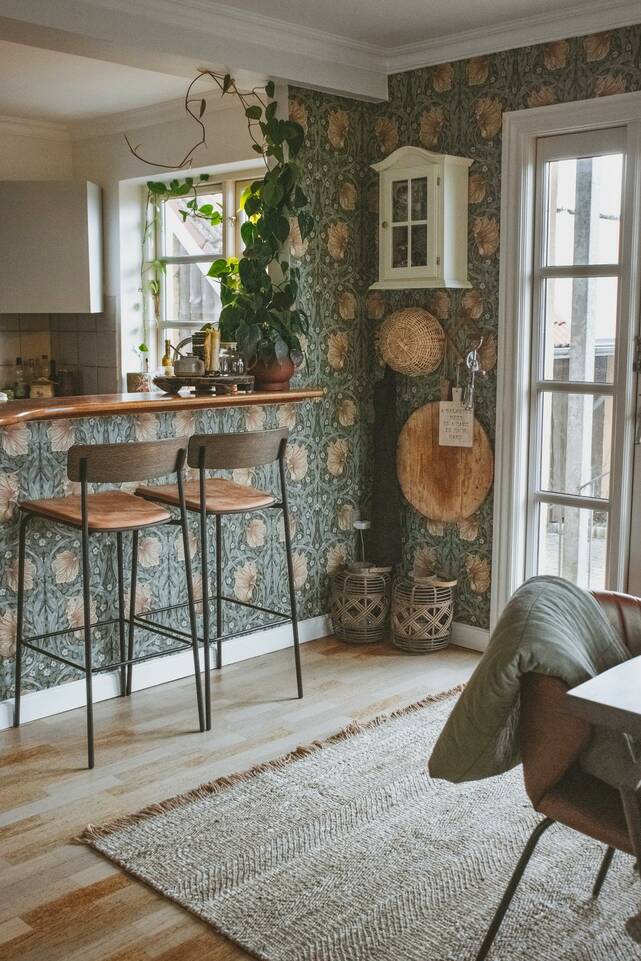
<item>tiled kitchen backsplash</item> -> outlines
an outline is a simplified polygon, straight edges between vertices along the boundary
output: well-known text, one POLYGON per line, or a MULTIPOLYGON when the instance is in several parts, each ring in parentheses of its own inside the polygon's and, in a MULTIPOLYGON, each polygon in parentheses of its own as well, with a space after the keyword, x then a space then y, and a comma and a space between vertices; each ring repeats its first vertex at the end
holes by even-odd
POLYGON ((31 358, 39 360, 44 353, 56 361, 58 370, 63 367, 73 370, 77 384, 77 392, 85 394, 115 392, 119 390, 118 364, 118 338, 115 297, 104 297, 105 311, 97 314, 70 314, 0 315, 0 389, 13 383, 16 357, 21 356, 24 362, 31 358))

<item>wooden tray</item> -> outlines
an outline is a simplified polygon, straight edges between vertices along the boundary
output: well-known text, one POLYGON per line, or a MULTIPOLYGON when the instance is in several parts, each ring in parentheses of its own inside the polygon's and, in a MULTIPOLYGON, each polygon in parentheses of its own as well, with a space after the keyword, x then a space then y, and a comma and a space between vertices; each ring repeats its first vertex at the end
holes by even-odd
POLYGON ((491 488, 493 477, 493 453, 487 435, 478 421, 474 419, 473 446, 469 448, 439 446, 439 402, 432 402, 418 409, 409 418, 400 432, 397 451, 397 472, 403 494, 414 508, 429 519, 444 523, 453 523, 471 516, 481 507, 491 488))
POLYGON ((190 387, 195 395, 227 395, 239 393, 254 393, 254 377, 250 375, 175 375, 173 376, 158 376, 153 379, 153 383, 166 393, 171 394, 178 394, 182 388, 190 387))

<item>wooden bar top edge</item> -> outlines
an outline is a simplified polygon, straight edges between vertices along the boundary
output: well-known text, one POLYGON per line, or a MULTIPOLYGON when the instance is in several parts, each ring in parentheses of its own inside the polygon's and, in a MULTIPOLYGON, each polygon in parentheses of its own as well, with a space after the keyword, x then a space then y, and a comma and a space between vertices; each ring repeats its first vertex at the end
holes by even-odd
POLYGON ((8 401, 0 405, 0 428, 13 426, 27 422, 153 412, 169 412, 176 410, 241 407, 296 403, 321 398, 325 395, 325 389, 314 388, 274 392, 256 392, 249 394, 236 394, 212 396, 195 396, 188 394, 169 395, 160 393, 125 393, 82 395, 42 399, 8 401))

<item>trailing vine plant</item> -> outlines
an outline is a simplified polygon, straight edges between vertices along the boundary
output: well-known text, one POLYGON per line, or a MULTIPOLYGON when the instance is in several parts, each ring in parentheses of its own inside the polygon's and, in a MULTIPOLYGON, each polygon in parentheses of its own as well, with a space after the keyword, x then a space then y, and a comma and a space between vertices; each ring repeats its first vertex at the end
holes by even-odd
MULTIPOLYGON (((292 222, 296 220, 303 241, 311 234, 315 223, 309 211, 309 201, 301 185, 302 171, 296 159, 304 142, 304 130, 298 123, 277 117, 278 104, 273 98, 275 85, 271 81, 263 88, 241 91, 229 74, 202 71, 189 85, 185 97, 185 111, 199 128, 199 137, 178 164, 166 164, 148 160, 126 139, 130 150, 141 161, 166 169, 181 169, 191 164, 196 150, 207 141, 203 119, 207 106, 206 98, 194 96, 194 86, 204 77, 210 77, 223 95, 235 95, 243 106, 253 149, 265 162, 265 176, 252 182, 242 194, 240 204, 245 217, 240 230, 244 248, 241 258, 217 258, 207 274, 219 282, 222 307, 220 325, 222 340, 235 340, 251 365, 258 361, 265 365, 290 359, 297 366, 303 361, 301 336, 308 333, 309 319, 299 302, 299 269, 290 267, 284 253, 292 222)), ((222 215, 209 204, 199 205, 194 179, 165 183, 149 181, 148 186, 148 213, 143 242, 144 247, 156 223, 161 201, 168 196, 192 196, 182 212, 183 218, 196 217, 207 219, 212 224, 221 223, 222 215)), ((165 267, 161 260, 151 260, 144 266, 154 274, 148 282, 152 299, 156 304, 160 288, 160 276, 165 267)))

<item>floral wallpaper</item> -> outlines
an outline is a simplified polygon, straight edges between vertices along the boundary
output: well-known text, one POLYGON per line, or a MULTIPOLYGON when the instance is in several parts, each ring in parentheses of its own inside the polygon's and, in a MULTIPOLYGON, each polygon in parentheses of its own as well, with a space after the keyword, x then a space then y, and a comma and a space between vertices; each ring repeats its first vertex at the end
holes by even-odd
MULTIPOLYGON (((375 356, 375 330, 388 311, 404 306, 426 307, 439 319, 448 336, 443 368, 429 376, 414 378, 397 375, 399 429, 413 410, 441 395, 441 377, 454 381, 456 361, 470 343, 483 335, 481 362, 487 376, 477 381, 477 416, 493 443, 495 429, 501 173, 502 112, 641 89, 641 25, 588 36, 561 40, 394 75, 389 78, 389 102, 377 104, 339 104, 325 97, 326 112, 320 123, 330 145, 326 152, 333 189, 341 191, 345 147, 362 144, 363 180, 355 185, 367 228, 360 247, 365 283, 358 289, 355 270, 351 292, 365 302, 373 377, 380 368, 375 356), (376 278, 378 182, 369 165, 406 143, 474 159, 469 176, 469 290, 367 291, 376 278)), ((404 503, 401 520, 405 568, 428 572, 439 571, 458 577, 455 620, 480 627, 488 627, 494 498, 490 495, 476 515, 458 524, 443 525, 430 522, 404 503)), ((349 219, 344 215, 327 229, 325 242, 331 257, 351 243, 349 219)), ((295 91, 293 105, 297 117, 318 100, 306 91, 295 91)), ((348 286, 343 269, 336 274, 338 284, 348 286)))
MULTIPOLYGON (((319 403, 205 412, 96 418, 27 425, 0 431, 0 699, 12 695, 15 639, 17 500, 54 495, 70 488, 65 473, 66 453, 71 444, 140 440, 200 431, 258 429, 287 423, 291 430, 287 469, 294 526, 294 562, 302 618, 327 612, 328 577, 356 550, 351 523, 355 508, 367 513, 371 485, 372 387, 381 370, 375 354, 375 329, 388 311, 407 304, 426 307, 439 318, 449 337, 443 369, 420 379, 399 376, 399 427, 420 404, 439 398, 442 376, 452 380, 456 357, 477 334, 484 334, 482 363, 488 375, 478 383, 477 417, 494 440, 502 112, 641 89, 641 26, 514 50, 391 76, 389 102, 371 105, 298 88, 291 91, 290 112, 306 129, 307 141, 300 158, 317 225, 308 242, 292 232, 292 254, 302 268, 302 294, 312 322, 307 345, 308 365, 297 376, 298 383, 325 386, 328 396, 319 403), (369 165, 405 143, 473 158, 469 184, 469 245, 471 290, 368 291, 377 266, 377 181, 369 165)), ((457 525, 432 524, 405 505, 401 518, 406 568, 437 569, 459 576, 455 618, 484 628, 488 623, 493 514, 491 494, 477 515, 457 525)), ((32 633, 79 625, 82 612, 78 537, 72 530, 37 522, 27 550, 27 630, 32 633)), ((225 588, 241 600, 287 602, 282 533, 275 514, 261 512, 225 520, 225 588)), ((181 542, 175 529, 159 529, 141 537, 139 608, 182 599, 181 542)), ((93 605, 98 618, 112 616, 115 603, 115 546, 106 538, 92 539, 93 605)), ((72 670, 28 652, 25 657, 25 690, 51 686, 73 677, 72 670)), ((50 642, 61 654, 80 655, 80 634, 65 635, 50 642)), ((114 633, 96 636, 96 662, 114 656, 114 633)), ((238 479, 269 487, 274 480, 264 470, 236 473, 238 479)), ((168 643, 141 633, 138 648, 147 650, 168 643)), ((246 612, 229 614, 226 626, 245 625, 246 612)), ((195 523, 190 543, 197 572, 199 543, 195 523)))

